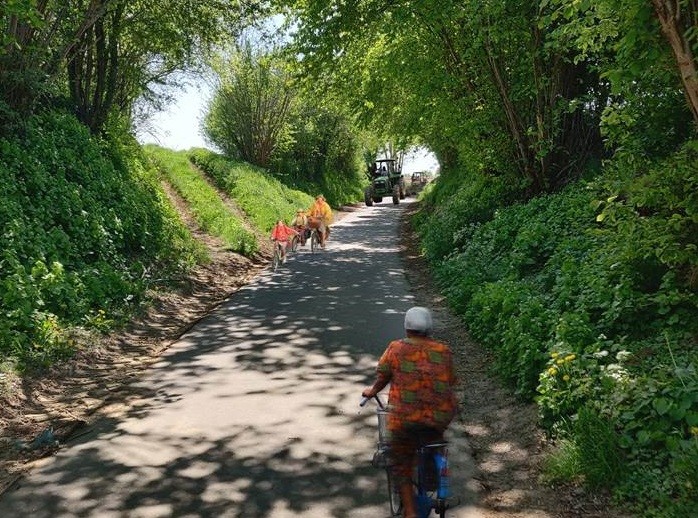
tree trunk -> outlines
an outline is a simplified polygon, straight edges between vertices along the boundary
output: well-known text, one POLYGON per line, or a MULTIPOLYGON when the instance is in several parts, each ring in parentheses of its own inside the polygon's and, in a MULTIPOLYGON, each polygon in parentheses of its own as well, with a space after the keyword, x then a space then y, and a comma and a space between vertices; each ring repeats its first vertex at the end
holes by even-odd
POLYGON ((542 192, 545 187, 544 182, 535 163, 535 158, 530 146, 530 142, 526 135, 518 113, 510 97, 508 88, 501 73, 500 69, 489 42, 485 42, 484 46, 487 56, 487 60, 492 77, 500 97, 510 135, 514 143, 516 154, 519 160, 521 170, 526 177, 532 182, 532 190, 535 192, 542 192))
POLYGON ((692 50, 691 44, 688 40, 687 35, 688 30, 696 27, 698 12, 698 3, 694 1, 686 2, 667 0, 653 0, 654 7, 661 26, 662 31, 669 43, 676 59, 688 105, 692 113, 694 120, 698 125, 698 64, 692 50))

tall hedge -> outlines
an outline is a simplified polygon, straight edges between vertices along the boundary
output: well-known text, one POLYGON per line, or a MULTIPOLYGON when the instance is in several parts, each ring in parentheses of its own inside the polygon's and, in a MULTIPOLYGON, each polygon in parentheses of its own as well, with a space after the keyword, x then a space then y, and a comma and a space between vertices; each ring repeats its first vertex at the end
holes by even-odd
POLYGON ((105 328, 129 311, 142 296, 151 278, 166 269, 178 268, 191 261, 194 250, 191 239, 158 189, 153 177, 141 164, 138 147, 128 139, 107 141, 96 139, 74 117, 58 113, 49 113, 31 118, 25 123, 22 134, 0 139, 0 272, 0 298, 4 309, 0 316, 0 354, 21 367, 48 363, 57 357, 70 353, 73 345, 65 331, 70 326, 85 325, 105 328))

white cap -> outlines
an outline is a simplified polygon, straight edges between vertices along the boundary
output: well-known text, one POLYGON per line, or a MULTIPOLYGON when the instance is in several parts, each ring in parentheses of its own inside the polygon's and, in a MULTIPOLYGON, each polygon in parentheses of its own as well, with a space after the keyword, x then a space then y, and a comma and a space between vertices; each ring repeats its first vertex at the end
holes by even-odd
POLYGON ((433 328, 433 323, 431 313, 426 307, 411 307, 406 313, 404 323, 405 330, 413 331, 427 335, 430 334, 433 328))

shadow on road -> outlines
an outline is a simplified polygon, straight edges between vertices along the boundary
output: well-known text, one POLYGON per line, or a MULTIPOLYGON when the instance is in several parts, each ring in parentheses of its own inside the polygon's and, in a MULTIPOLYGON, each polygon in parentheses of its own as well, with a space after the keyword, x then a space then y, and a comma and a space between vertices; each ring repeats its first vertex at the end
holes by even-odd
POLYGON ((303 248, 275 273, 266 272, 182 337, 126 396, 130 406, 123 417, 100 420, 92 433, 46 462, 0 502, 1 516, 230 516, 239 517, 312 516, 325 517, 382 516, 387 509, 382 477, 370 464, 375 432, 372 412, 357 413, 360 390, 373 376, 375 362, 389 340, 402 335, 403 314, 411 303, 397 251, 396 228, 400 210, 391 206, 351 215, 344 224, 336 226, 327 248, 314 254, 303 248))

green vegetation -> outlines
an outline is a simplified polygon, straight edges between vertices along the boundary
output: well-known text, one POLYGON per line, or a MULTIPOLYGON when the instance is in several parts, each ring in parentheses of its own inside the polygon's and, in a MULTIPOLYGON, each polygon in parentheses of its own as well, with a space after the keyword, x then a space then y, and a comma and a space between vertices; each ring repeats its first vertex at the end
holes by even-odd
POLYGON ((698 298, 698 241, 698 211, 697 184, 698 142, 692 141, 670 157, 640 162, 618 159, 594 180, 574 183, 559 193, 536 197, 528 202, 502 207, 483 215, 479 203, 502 199, 497 182, 474 189, 439 181, 427 200, 440 197, 442 202, 417 218, 426 246, 451 305, 467 322, 472 336, 496 353, 493 371, 510 383, 521 397, 538 401, 543 425, 561 441, 560 455, 551 463, 552 479, 568 469, 572 480, 582 476, 588 485, 614 488, 618 496, 635 503, 638 509, 654 509, 658 516, 691 516, 696 484, 694 467, 698 461, 698 298))
POLYGON ((173 72, 197 62, 202 52, 239 30, 244 15, 235 1, 213 0, 163 2, 148 4, 138 0, 95 0, 88 2, 47 1, 4 1, 0 14, 0 134, 10 134, 20 126, 23 119, 39 110, 61 105, 70 107, 77 118, 96 135, 109 130, 110 121, 117 115, 135 115, 134 104, 140 99, 139 108, 162 103, 162 92, 159 96, 150 88, 173 83, 173 72))
POLYGON ((265 173, 259 168, 243 162, 235 162, 220 155, 204 149, 191 150, 189 155, 192 162, 213 179, 220 189, 229 194, 260 230, 266 232, 270 231, 277 220, 282 219, 288 223, 299 208, 306 209, 312 204, 313 197, 305 193, 287 187, 273 177, 265 173))
POLYGON ((226 206, 215 188, 208 183, 200 171, 196 170, 184 151, 177 152, 148 145, 145 149, 147 154, 153 161, 161 173, 183 198, 187 203, 200 227, 206 232, 221 239, 229 249, 248 256, 254 254, 258 248, 255 235, 244 228, 243 222, 232 214, 230 208, 226 206))
POLYGON ((204 128, 209 140, 231 158, 247 162, 268 170, 287 186, 310 193, 324 194, 329 203, 336 207, 362 199, 362 185, 366 182, 361 173, 363 166, 359 133, 353 120, 322 95, 316 95, 301 81, 294 77, 291 70, 293 65, 283 53, 255 50, 247 43, 230 51, 216 60, 214 65, 220 84, 208 108, 204 128))
POLYGON ((198 251, 159 189, 155 175, 145 167, 138 146, 130 139, 106 141, 91 137, 86 127, 69 115, 54 113, 28 119, 21 136, 0 138, 0 222, 3 232, 0 236, 0 299, 4 309, 0 317, 0 351, 5 363, 12 363, 20 370, 47 365, 71 353, 76 345, 69 332, 70 327, 79 326, 102 330, 126 318, 136 309, 152 280, 191 264, 197 259, 198 251))
MULTIPOLYGON (((660 0, 503 0, 495 2, 448 0, 361 1, 305 0, 270 3, 292 16, 294 32, 290 46, 270 52, 227 53, 218 70, 221 83, 207 118, 208 135, 229 157, 201 150, 181 154, 150 148, 147 152, 191 207, 201 226, 243 253, 254 253, 255 242, 188 160, 233 198, 259 232, 267 232, 276 219, 287 219, 321 191, 334 206, 361 198, 361 160, 389 141, 403 148, 418 142, 434 150, 442 166, 441 176, 423 193, 423 209, 416 219, 425 252, 453 308, 467 323, 474 338, 494 352, 493 370, 524 399, 538 401, 542 424, 560 447, 549 463, 549 481, 573 480, 612 490, 618 501, 646 517, 698 516, 698 144, 697 3, 660 0), (235 161, 244 158, 266 169, 235 161)), ((205 0, 147 5, 136 0, 84 2, 11 2, 0 14, 0 294, 0 371, 43 366, 70 354, 76 346, 69 331, 77 325, 105 331, 134 312, 153 280, 183 270, 203 258, 159 189, 157 176, 127 133, 142 106, 159 105, 164 97, 150 88, 170 82, 171 72, 204 59, 204 53, 244 27, 241 16, 255 18, 270 5, 205 0)))

